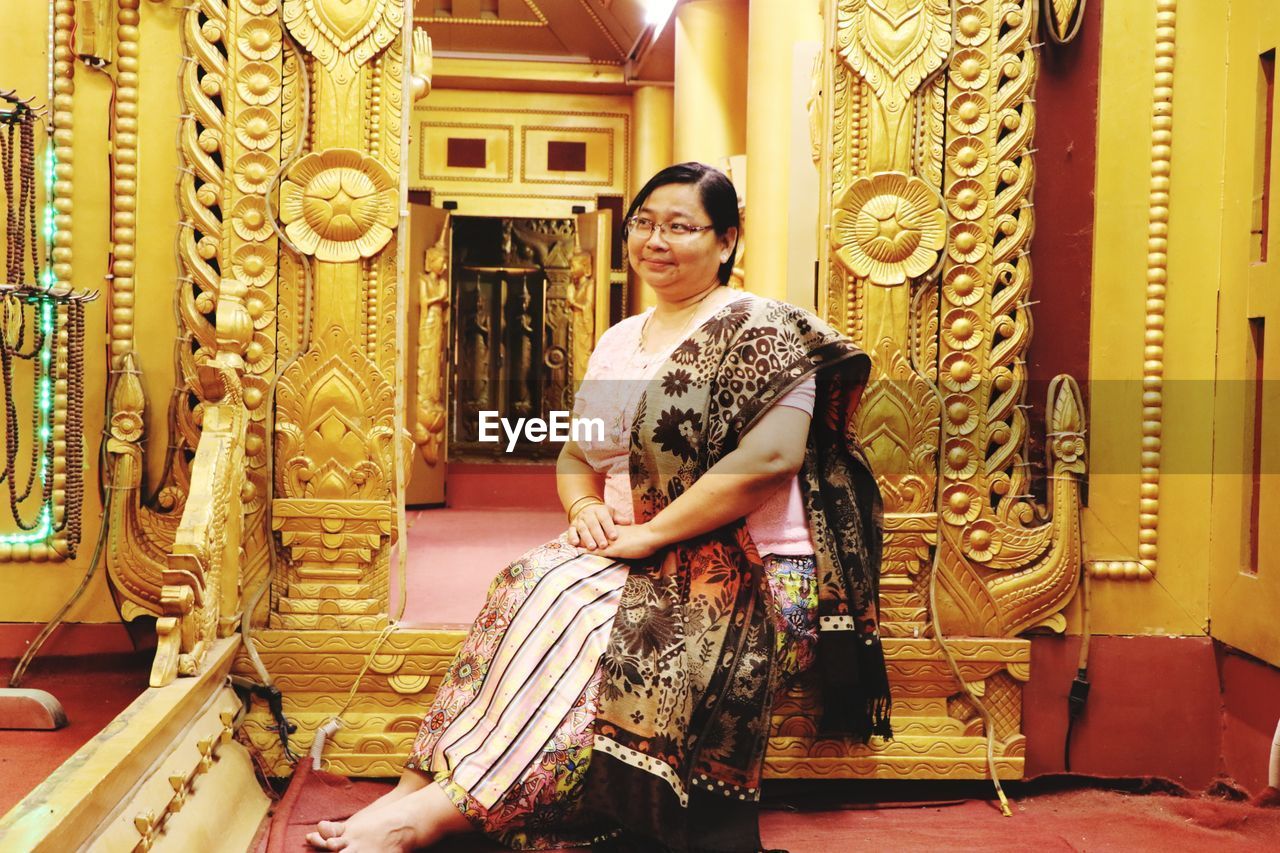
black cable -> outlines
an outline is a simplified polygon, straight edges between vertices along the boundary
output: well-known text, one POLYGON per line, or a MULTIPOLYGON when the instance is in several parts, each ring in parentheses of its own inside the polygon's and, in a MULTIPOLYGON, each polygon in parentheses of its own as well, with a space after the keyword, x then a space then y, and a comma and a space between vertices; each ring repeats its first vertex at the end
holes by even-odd
POLYGON ((233 687, 245 691, 247 695, 257 697, 266 701, 270 713, 276 724, 267 728, 277 734, 285 757, 291 765, 298 762, 299 756, 291 750, 289 736, 297 732, 297 725, 286 717, 283 710, 283 693, 274 685, 265 685, 240 676, 231 675, 229 679, 233 687))
MULTIPOLYGON (((1068 696, 1068 722, 1064 742, 1064 771, 1071 772, 1071 746, 1076 721, 1083 715, 1090 689, 1087 673, 1091 635, 1091 607, 1089 573, 1089 568, 1086 564, 1082 569, 1081 587, 1080 591, 1082 598, 1082 621, 1081 644, 1076 675, 1072 682, 1068 696)), ((1083 530, 1082 507, 1078 507, 1078 529, 1083 530)))
POLYGON ((1087 679, 1087 669, 1077 669, 1077 673, 1072 682, 1068 697, 1068 720, 1066 733, 1064 741, 1064 768, 1067 772, 1071 772, 1071 747, 1073 734, 1076 721, 1082 716, 1090 689, 1090 683, 1087 679))

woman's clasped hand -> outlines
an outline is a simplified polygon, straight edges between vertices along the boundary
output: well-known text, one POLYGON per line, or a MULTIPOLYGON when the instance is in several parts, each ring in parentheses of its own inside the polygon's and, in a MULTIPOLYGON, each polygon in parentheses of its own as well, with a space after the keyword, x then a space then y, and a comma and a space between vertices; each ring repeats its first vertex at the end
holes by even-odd
POLYGON ((611 509, 601 501, 586 505, 576 512, 565 534, 569 544, 595 554, 620 559, 640 559, 650 556, 661 548, 662 544, 647 524, 633 524, 626 521, 621 513, 611 509))

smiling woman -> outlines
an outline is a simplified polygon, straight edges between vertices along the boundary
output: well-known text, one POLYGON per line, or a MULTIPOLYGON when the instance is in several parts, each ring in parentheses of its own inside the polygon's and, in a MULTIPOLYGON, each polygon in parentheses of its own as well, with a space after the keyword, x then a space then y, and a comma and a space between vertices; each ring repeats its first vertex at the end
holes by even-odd
POLYGON ((661 844, 662 849, 744 852, 760 849, 757 813, 765 738, 774 696, 787 679, 813 664, 819 641, 840 666, 823 669, 827 730, 863 738, 889 735, 887 683, 875 609, 880 549, 880 500, 874 478, 848 424, 870 366, 865 354, 806 311, 727 288, 739 230, 737 196, 726 175, 700 163, 685 163, 662 170, 640 190, 625 219, 630 266, 656 296, 656 307, 607 329, 593 353, 575 401, 574 418, 608 425, 603 434, 566 441, 557 466, 557 485, 569 522, 561 537, 526 553, 499 573, 421 728, 398 788, 344 823, 322 822, 308 838, 319 848, 408 849, 425 846, 450 833, 478 829, 517 849, 585 845, 613 838, 661 844))

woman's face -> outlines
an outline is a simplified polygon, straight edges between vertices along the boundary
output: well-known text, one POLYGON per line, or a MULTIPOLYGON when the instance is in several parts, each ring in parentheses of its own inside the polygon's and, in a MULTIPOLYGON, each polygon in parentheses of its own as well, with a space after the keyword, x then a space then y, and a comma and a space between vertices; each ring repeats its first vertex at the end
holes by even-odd
MULTIPOLYGON (((627 246, 629 262, 638 275, 662 300, 679 301, 701 292, 713 284, 718 284, 717 273, 721 264, 729 258, 737 236, 736 229, 731 229, 721 238, 711 228, 682 236, 672 236, 666 228, 661 232, 655 227, 650 235, 643 236, 632 230, 628 237, 627 246)), ((635 215, 665 226, 678 222, 694 226, 710 226, 712 221, 704 208, 696 184, 666 184, 653 190, 635 215)))

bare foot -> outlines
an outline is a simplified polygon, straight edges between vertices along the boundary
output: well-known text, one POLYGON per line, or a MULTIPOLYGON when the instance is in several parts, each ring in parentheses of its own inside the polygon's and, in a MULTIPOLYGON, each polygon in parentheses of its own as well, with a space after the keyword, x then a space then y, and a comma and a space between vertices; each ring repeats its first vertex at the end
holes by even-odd
POLYGON ((352 853, 404 853, 433 845, 448 835, 469 830, 472 826, 437 785, 410 792, 385 805, 380 801, 352 816, 332 835, 326 838, 315 832, 308 835, 308 841, 320 849, 348 851, 352 853))
MULTIPOLYGON (((394 803, 409 794, 424 788, 430 783, 425 773, 407 768, 398 781, 396 787, 354 814, 346 820, 354 820, 376 809, 380 809, 394 803)), ((322 820, 317 825, 316 830, 307 834, 307 840, 314 848, 327 850, 332 849, 328 845, 328 840, 343 835, 347 821, 322 820)))

